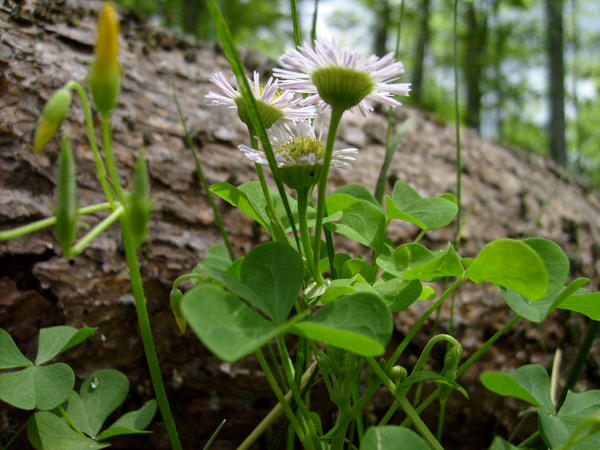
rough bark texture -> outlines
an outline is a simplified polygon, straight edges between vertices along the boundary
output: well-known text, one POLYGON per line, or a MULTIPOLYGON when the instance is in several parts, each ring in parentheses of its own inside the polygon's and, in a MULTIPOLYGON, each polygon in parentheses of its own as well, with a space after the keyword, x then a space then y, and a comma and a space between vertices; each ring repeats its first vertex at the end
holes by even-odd
MULTIPOLYGON (((275 403, 262 373, 252 358, 225 365, 207 351, 190 331, 181 336, 169 311, 169 290, 174 278, 192 269, 208 246, 221 242, 204 194, 198 187, 192 156, 185 147, 172 96, 174 85, 210 181, 238 183, 255 178, 253 167, 235 147, 245 141, 244 128, 230 110, 206 107, 207 76, 215 70, 228 70, 225 58, 212 46, 183 41, 160 29, 145 27, 125 18, 122 25, 123 92, 113 121, 117 162, 124 181, 129 178, 138 148, 146 147, 155 205, 148 240, 139 253, 161 366, 185 448, 200 448, 223 418, 229 420, 214 448, 234 448, 275 403)), ((27 355, 35 354, 37 329, 59 324, 98 327, 98 332, 88 341, 63 355, 82 379, 96 369, 110 367, 125 371, 132 385, 127 408, 137 407, 152 394, 140 341, 118 227, 113 226, 72 262, 62 257, 50 229, 0 244, 0 327, 7 329, 27 355)), ((32 153, 32 134, 42 107, 53 91, 72 79, 84 81, 92 54, 97 2, 42 3, 28 2, 20 8, 9 2, 0 7, 0 229, 8 229, 51 215, 55 183, 56 142, 40 155, 32 153)), ((493 239, 534 234, 552 238, 564 248, 572 262, 572 274, 592 278, 591 286, 597 289, 600 227, 600 198, 573 180, 560 180, 558 168, 547 159, 495 146, 464 129, 463 200, 467 214, 462 253, 471 256, 493 239)), ((494 433, 503 433, 518 422, 515 410, 523 405, 486 393, 477 379, 482 370, 508 370, 533 361, 549 366, 556 347, 566 350, 565 367, 570 364, 586 323, 579 315, 556 312, 540 326, 521 322, 459 380, 474 400, 451 396, 445 439, 446 448, 486 448, 494 433)), ((414 109, 400 108, 395 113, 396 124, 410 117, 414 120, 390 171, 390 185, 396 179, 405 180, 427 196, 454 190, 454 128, 414 109)), ((467 356, 513 316, 494 287, 468 285, 455 298, 454 333, 464 346, 467 356)), ((366 119, 349 116, 343 120, 339 142, 361 148, 360 160, 353 171, 332 173, 333 184, 362 183, 373 188, 382 158, 386 118, 375 113, 366 119)), ((81 106, 77 98, 62 129, 71 138, 77 161, 81 205, 103 201, 81 120, 81 106)), ((249 218, 221 203, 224 218, 238 255, 246 253, 257 240, 266 239, 249 218)), ((152 423, 153 435, 142 438, 115 440, 115 448, 167 448, 166 434, 159 418, 152 423)), ((3 404, 0 410, 0 439, 2 443, 28 416, 3 404)), ((397 316, 394 341, 401 339, 429 303, 419 303, 397 316)), ((426 234, 426 244, 440 249, 453 237, 452 227, 426 234)), ((596 348, 586 368, 583 386, 594 387, 592 380, 598 380, 599 353, 596 348)), ((408 225, 394 224, 393 236, 397 244, 415 237, 418 230, 408 225)), ((425 342, 425 332, 412 343, 402 364, 411 367, 425 342)), ((250 67, 269 68, 269 62, 263 56, 245 52, 245 61, 250 67)), ((437 332, 448 328, 449 309, 442 311, 437 332)), ((385 407, 390 398, 383 394, 375 400, 375 414, 385 407)), ((328 403, 318 388, 313 397, 315 405, 328 403)), ((425 418, 435 427, 437 410, 431 407, 425 418)), ((277 427, 262 439, 263 446, 277 436, 277 427)), ((29 448, 23 437, 13 448, 29 448)), ((324 405, 324 421, 330 418, 324 405)))

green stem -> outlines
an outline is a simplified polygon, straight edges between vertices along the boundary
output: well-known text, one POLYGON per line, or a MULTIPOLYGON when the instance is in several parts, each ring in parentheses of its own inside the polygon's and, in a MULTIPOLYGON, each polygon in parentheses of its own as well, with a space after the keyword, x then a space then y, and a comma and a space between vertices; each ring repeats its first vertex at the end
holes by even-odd
POLYGON ((136 254, 135 244, 127 223, 124 217, 121 218, 123 240, 125 248, 127 263, 129 268, 130 278, 140 330, 140 332, 151 378, 156 397, 172 448, 175 450, 182 450, 176 426, 170 407, 163 381, 152 333, 141 276, 136 254))
POLYGON ((219 425, 216 429, 212 434, 207 442, 203 448, 203 450, 209 450, 211 446, 216 439, 219 433, 225 424, 227 419, 223 419, 219 425))
POLYGON ((122 205, 125 204, 125 198, 123 190, 120 184, 113 152, 112 139, 110 121, 110 114, 105 113, 101 115, 102 142, 107 164, 108 172, 113 186, 122 205))
POLYGON ((317 278, 316 272, 319 270, 317 266, 315 269, 310 239, 311 237, 308 225, 307 213, 308 201, 308 188, 303 188, 298 190, 297 191, 298 211, 300 234, 301 240, 304 250, 308 267, 314 278, 317 278))
MULTIPOLYGON (((281 403, 278 403, 247 437, 239 446, 237 450, 246 450, 279 418, 283 411, 283 407, 281 403)), ((318 363, 315 360, 302 376, 301 381, 301 387, 304 388, 304 387, 312 375, 318 363)), ((284 395, 285 403, 289 403, 292 397, 292 391, 290 390, 284 395)))
POLYGON ((218 228, 223 240, 230 258, 233 261, 235 257, 234 251, 227 232, 224 226, 223 221, 210 190, 210 186, 202 168, 202 166, 199 159, 197 150, 192 140, 182 113, 176 92, 175 87, 173 89, 174 95, 173 95, 180 121, 184 129, 185 139, 188 147, 192 152, 197 172, 208 201, 212 209, 216 224, 218 228))
POLYGON ((301 426, 276 381, 260 349, 255 352, 258 361, 271 387, 290 422, 303 445, 303 448, 314 449, 312 441, 308 440, 305 435, 304 430, 301 426))
MULTIPOLYGON (((345 110, 335 107, 332 110, 328 133, 324 160, 320 175, 318 186, 318 198, 314 239, 314 267, 319 268, 320 254, 321 235, 323 223, 323 218, 325 207, 326 189, 329 170, 336 136, 338 127, 345 110)), ((318 270, 315 272, 319 273, 319 281, 323 281, 318 270)))
POLYGON ((533 433, 527 438, 518 445, 519 448, 524 448, 526 447, 533 442, 538 439, 540 435, 540 431, 539 430, 533 433))
POLYGON ((372 357, 366 357, 367 363, 368 363, 380 380, 393 395, 400 406, 414 425, 417 430, 432 448, 438 450, 443 450, 443 448, 433 435, 419 416, 417 412, 414 408, 389 377, 379 365, 372 357))
MULTIPOLYGON (((0 241, 8 240, 32 233, 56 224, 56 217, 52 216, 20 227, 0 232, 0 241)), ((87 207, 81 208, 77 212, 78 216, 84 215, 104 210, 111 209, 111 203, 102 203, 100 204, 92 205, 87 207)))
POLYGON ((115 222, 122 215, 124 211, 124 207, 121 205, 119 205, 116 210, 111 213, 111 214, 98 224, 94 228, 78 241, 78 243, 71 248, 70 257, 73 258, 78 255, 97 237, 115 222))
POLYGON ((556 408, 558 410, 566 398, 568 391, 573 389, 580 375, 593 343, 600 329, 600 322, 592 320, 589 324, 583 341, 579 349, 574 363, 570 372, 568 380, 559 398, 556 408))
POLYGON ((76 433, 84 437, 86 437, 85 435, 80 429, 73 421, 61 405, 60 407, 59 405, 58 409, 61 414, 66 421, 76 433))
POLYGON ((290 6, 292 18, 293 25, 294 39, 296 47, 300 47, 301 43, 300 29, 297 11, 296 2, 295 0, 290 0, 290 6))
POLYGON ((311 41, 313 48, 317 37, 317 28, 318 8, 319 0, 315 0, 314 5, 313 16, 312 16, 311 37, 311 41))
POLYGON ((96 167, 97 175, 102 187, 104 193, 109 203, 114 206, 114 198, 111 190, 106 178, 106 171, 105 166, 97 146, 94 128, 93 121, 86 92, 79 82, 71 81, 65 86, 69 89, 74 88, 78 94, 81 101, 85 119, 85 123, 87 128, 88 139, 96 167))
POLYGON ((460 135, 459 91, 458 71, 457 28, 458 0, 454 0, 453 18, 454 20, 453 45, 454 49, 454 91, 455 113, 456 143, 456 194, 458 210, 457 215, 455 247, 458 250, 460 243, 462 209, 461 204, 462 180, 461 144, 460 135))
POLYGON ((25 429, 27 425, 27 421, 24 421, 19 427, 6 444, 2 447, 0 447, 4 450, 8 450, 9 448, 12 444, 17 438, 25 429))
POLYGON ((438 417, 438 425, 436 437, 439 443, 440 441, 441 443, 443 432, 444 422, 446 410, 446 401, 441 401, 440 404, 440 411, 438 417))

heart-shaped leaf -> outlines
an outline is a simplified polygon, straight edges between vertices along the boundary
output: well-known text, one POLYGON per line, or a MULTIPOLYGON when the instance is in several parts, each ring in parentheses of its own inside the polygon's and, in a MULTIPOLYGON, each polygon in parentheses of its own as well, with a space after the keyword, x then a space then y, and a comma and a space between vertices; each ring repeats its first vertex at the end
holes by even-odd
POLYGON ((297 298, 304 279, 304 265, 299 254, 287 244, 276 242, 272 242, 258 245, 245 257, 241 267, 241 281, 255 293, 255 305, 277 323, 281 323, 286 320, 297 298))
POLYGON ((417 434, 411 430, 403 427, 397 426, 386 425, 382 426, 370 427, 365 434, 360 446, 360 450, 408 450, 430 450, 430 446, 417 434))
POLYGON ((39 338, 38 351, 35 362, 38 365, 46 363, 65 351, 82 342, 94 333, 97 328, 88 328, 78 329, 68 326, 54 326, 52 327, 44 328, 40 330, 39 338))
POLYGON ((431 251, 419 243, 410 243, 399 246, 391 255, 383 255, 378 257, 376 261, 380 268, 393 275, 404 279, 404 272, 412 268, 419 266, 435 259, 441 255, 442 251, 431 251))
POLYGON ((547 296, 552 294, 563 287, 569 276, 569 262, 568 258, 562 249, 554 242, 545 238, 536 237, 524 239, 523 242, 535 250, 541 258, 548 274, 548 288, 545 295, 547 296))
POLYGON ((391 219, 398 219, 410 222, 425 230, 433 230, 445 227, 452 221, 458 212, 458 208, 456 203, 443 196, 435 197, 423 198, 412 188, 405 183, 397 181, 393 190, 392 196, 386 196, 385 200, 387 217, 391 219))
POLYGON ((150 431, 143 430, 149 425, 157 410, 157 402, 153 399, 146 402, 140 409, 126 413, 107 429, 101 432, 98 436, 98 440, 101 440, 120 435, 127 434, 131 434, 150 433, 150 431))
POLYGON ((256 350, 273 338, 287 329, 288 324, 277 326, 228 292, 216 286, 210 285, 200 285, 185 294, 182 300, 182 311, 191 327, 203 343, 218 357, 228 362, 234 362, 256 350))
POLYGON ((261 225, 268 230, 270 229, 268 225, 269 221, 264 219, 265 214, 255 209, 247 194, 241 190, 230 184, 225 182, 220 182, 212 185, 211 184, 210 191, 217 195, 249 216, 261 225))
POLYGON ((581 314, 585 315, 593 320, 600 321, 600 292, 590 292, 584 289, 580 289, 557 304, 556 308, 569 310, 581 313, 581 314))
POLYGON ((541 300, 535 301, 530 301, 526 299, 521 295, 511 290, 502 289, 502 296, 510 308, 517 314, 530 321, 538 323, 543 321, 554 309, 559 308, 561 303, 566 299, 569 298, 584 285, 588 283, 589 279, 583 278, 579 278, 570 283, 568 286, 559 291, 552 294, 541 300))
POLYGON ((425 280, 436 279, 444 277, 463 276, 464 269, 460 261, 460 257, 454 249, 454 248, 449 242, 446 248, 442 253, 432 253, 432 258, 425 262, 415 265, 403 272, 403 277, 407 280, 425 280))
POLYGON ((379 280, 375 283, 374 287, 380 296, 388 305, 392 312, 397 312, 408 308, 412 303, 418 299, 422 291, 422 284, 417 280, 405 280, 398 278, 393 278, 389 280, 379 280))
POLYGON ((93 373, 85 379, 78 394, 73 391, 69 397, 66 409, 68 414, 71 418, 81 430, 92 437, 96 437, 100 431, 105 420, 125 399, 129 388, 129 382, 126 376, 122 373, 116 370, 110 369, 103 369, 93 373))
POLYGON ((588 416, 555 416, 545 411, 539 410, 539 424, 541 435, 545 444, 551 449, 566 448, 577 450, 597 450, 600 446, 600 433, 598 433, 598 419, 596 414, 592 414, 588 416), (578 442, 574 445, 564 446, 570 442, 578 442))
POLYGON ((23 355, 16 345, 8 332, 1 328, 0 329, 0 369, 8 369, 22 367, 31 366, 33 363, 23 355))
POLYGON ((108 447, 111 444, 99 442, 81 435, 76 432, 61 418, 49 412, 37 412, 27 420, 27 435, 32 445, 39 450, 55 449, 68 450, 90 450, 108 447))
POLYGON ((525 243, 511 239, 499 239, 488 244, 481 250, 466 272, 466 277, 478 284, 486 281, 515 291, 531 300, 539 300, 544 297, 548 289, 548 274, 542 259, 534 249, 525 243))
POLYGON ((379 208, 368 201, 358 199, 344 210, 340 223, 328 223, 324 225, 329 231, 334 231, 375 250, 379 254, 383 249, 383 240, 386 224, 385 215, 379 208))
POLYGON ((67 364, 57 363, 46 366, 34 366, 15 372, 0 374, 0 399, 19 408, 29 410, 36 408, 42 410, 51 410, 65 401, 73 388, 75 380, 75 376, 72 370, 67 364))
POLYGON ((335 190, 334 194, 344 194, 349 195, 358 199, 367 201, 371 203, 381 209, 381 207, 375 198, 371 193, 364 185, 356 184, 348 184, 342 186, 335 190))
POLYGON ((486 388, 501 395, 515 397, 525 401, 537 407, 544 409, 550 413, 554 413, 554 408, 550 393, 550 382, 549 377, 546 371, 542 366, 535 364, 530 364, 518 368, 510 374, 499 372, 491 372, 485 373, 481 376, 481 380, 486 388))
POLYGON ((374 356, 382 354, 391 337, 393 325, 391 312, 385 303, 378 295, 368 292, 356 292, 331 303, 319 311, 312 317, 297 324, 292 328, 291 332, 337 347, 365 356, 374 356))

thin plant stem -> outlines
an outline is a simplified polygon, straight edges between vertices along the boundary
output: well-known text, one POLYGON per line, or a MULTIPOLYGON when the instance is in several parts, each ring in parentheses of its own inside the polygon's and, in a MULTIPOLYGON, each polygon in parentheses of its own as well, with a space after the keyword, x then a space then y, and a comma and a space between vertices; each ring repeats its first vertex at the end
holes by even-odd
POLYGON ((214 218, 227 250, 229 256, 232 261, 235 259, 234 251, 228 234, 224 226, 222 218, 210 190, 210 186, 202 168, 196 147, 193 143, 184 118, 181 109, 175 88, 173 85, 173 97, 178 112, 179 118, 184 130, 185 137, 185 141, 188 147, 191 151, 194 159, 196 170, 209 203, 213 212, 214 218))
POLYGON ((311 237, 308 225, 307 217, 308 195, 308 188, 297 189, 298 213, 301 240, 304 250, 308 267, 314 278, 318 276, 314 273, 318 270, 318 266, 315 269, 312 250, 310 241, 311 237))
POLYGON ((81 436, 85 437, 85 435, 80 429, 73 421, 62 406, 59 406, 58 409, 59 411, 62 416, 75 432, 81 436))
POLYGON ((343 114, 344 110, 333 106, 332 110, 323 164, 321 170, 318 186, 318 199, 316 216, 314 244, 314 265, 316 268, 317 282, 322 283, 322 278, 319 270, 321 235, 325 205, 326 189, 328 176, 337 130, 343 114))
POLYGON ((226 422, 226 419, 223 419, 219 425, 213 433, 203 448, 203 450, 208 450, 213 443, 226 422))
POLYGON ((453 63, 454 67, 454 91, 455 113, 456 145, 456 194, 458 210, 457 213, 456 226, 455 247, 457 251, 460 245, 461 223, 462 208, 461 204, 462 184, 462 169, 461 150, 460 127, 459 96, 458 63, 458 49, 457 42, 458 38, 457 34, 458 20, 458 0, 454 0, 453 17, 453 37, 454 59, 453 63))
POLYGON ((117 194, 119 200, 121 204, 125 204, 125 198, 123 190, 120 184, 113 152, 111 129, 110 122, 110 114, 102 114, 101 117, 102 141, 107 164, 108 171, 113 187, 117 194))
POLYGON ((78 255, 87 248, 94 239, 107 229, 115 222, 119 219, 119 218, 125 211, 123 206, 119 205, 111 214, 99 223, 91 230, 78 241, 71 249, 70 253, 70 257, 73 258, 78 255))
POLYGON ((19 427, 4 446, 5 447, 0 447, 1 448, 3 448, 3 450, 8 450, 9 448, 12 444, 17 438, 25 429, 28 421, 24 421, 19 427))
POLYGON ((441 401, 440 404, 440 409, 438 417, 438 424, 436 437, 439 443, 442 439, 444 425, 444 421, 446 410, 446 401, 441 401))
MULTIPOLYGON (((278 403, 246 438, 239 446, 237 450, 245 450, 249 448, 281 415, 283 412, 283 407, 281 403, 278 403)), ((318 363, 315 360, 302 376, 301 381, 301 388, 304 388, 312 375, 318 363)), ((286 403, 289 403, 292 397, 292 391, 290 390, 285 394, 284 398, 286 403)))
POLYGON ((125 248, 126 257, 129 270, 131 283, 142 341, 155 394, 171 445, 174 450, 181 450, 182 448, 173 416, 169 403, 163 381, 152 333, 141 276, 136 254, 135 244, 128 224, 123 215, 121 219, 123 241, 125 248))
POLYGON ((318 14, 319 0, 315 0, 314 5, 313 16, 312 16, 311 37, 311 41, 313 48, 317 37, 317 28, 318 14))
POLYGON ((290 6, 293 25, 294 41, 297 48, 301 45, 301 38, 299 22, 296 4, 296 0, 290 0, 290 6))
POLYGON ((290 223, 297 247, 301 247, 293 215, 287 198, 286 193, 279 171, 273 150, 251 89, 238 53, 234 46, 230 31, 224 19, 216 0, 207 0, 207 6, 215 22, 217 33, 225 54, 229 62, 237 80, 240 92, 248 110, 249 116, 253 130, 255 131, 260 141, 271 171, 290 223))
MULTIPOLYGON (((42 229, 55 225, 57 220, 55 216, 52 216, 20 227, 0 232, 0 241, 8 240, 23 236, 42 229)), ((87 207, 81 208, 77 211, 77 215, 80 216, 104 210, 111 209, 111 203, 102 203, 100 204, 92 205, 87 207)))
POLYGON ((589 324, 583 341, 579 349, 574 363, 572 367, 566 384, 560 396, 556 405, 557 410, 561 407, 566 398, 568 391, 573 389, 580 375, 593 343, 600 329, 600 322, 593 320, 591 320, 589 324))
POLYGON ((401 392, 389 377, 379 365, 371 356, 366 358, 368 364, 386 387, 394 397, 413 424, 417 430, 432 448, 436 450, 443 450, 443 448, 433 435, 419 416, 417 412, 407 399, 405 395, 401 392))
MULTIPOLYGON (((129 269, 130 281, 134 298, 139 327, 145 354, 156 398, 167 432, 171 446, 175 450, 182 450, 181 444, 174 419, 170 407, 163 381, 152 333, 140 269, 137 258, 136 247, 126 214, 120 216, 121 228, 127 263, 129 269)), ((115 189, 122 203, 124 204, 124 192, 119 183, 117 170, 112 150, 112 138, 110 126, 110 114, 103 114, 101 123, 104 149, 109 173, 115 189)))
POLYGON ((518 445, 518 448, 524 448, 528 446, 530 444, 534 442, 538 439, 540 435, 540 431, 538 430, 533 433, 527 438, 518 445))
POLYGON ((65 86, 69 89, 72 88, 76 90, 82 104, 89 143, 95 163, 97 175, 102 187, 105 196, 111 205, 115 204, 112 192, 106 178, 106 169, 97 145, 96 140, 92 116, 87 95, 81 84, 75 81, 71 81, 65 86))
POLYGON ((303 445, 305 448, 314 449, 312 441, 308 440, 305 434, 305 430, 301 426, 282 392, 273 375, 266 360, 265 360, 261 350, 259 348, 255 354, 260 365, 270 385, 286 415, 303 445))

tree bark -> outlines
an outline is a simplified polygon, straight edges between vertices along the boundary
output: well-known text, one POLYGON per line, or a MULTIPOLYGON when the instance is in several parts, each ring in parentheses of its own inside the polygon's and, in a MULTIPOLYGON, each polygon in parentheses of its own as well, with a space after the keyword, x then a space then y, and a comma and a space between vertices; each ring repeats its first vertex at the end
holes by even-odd
POLYGON ((548 124, 549 140, 549 155, 558 163, 563 166, 567 163, 565 132, 565 95, 564 82, 563 19, 563 0, 546 0, 547 36, 548 80, 548 89, 547 94, 550 107, 550 116, 548 124))
POLYGON ((377 18, 375 26, 374 41, 373 46, 375 54, 382 56, 388 53, 387 46, 387 41, 389 32, 391 9, 390 4, 388 0, 380 0, 375 4, 375 9, 377 18))
POLYGON ((463 63, 463 70, 465 77, 467 101, 467 109, 465 119, 467 125, 479 131, 481 122, 481 100, 483 92, 483 82, 482 78, 485 65, 486 50, 488 30, 487 17, 487 13, 483 11, 477 11, 473 2, 466 2, 465 21, 468 28, 465 39, 465 53, 463 63))

